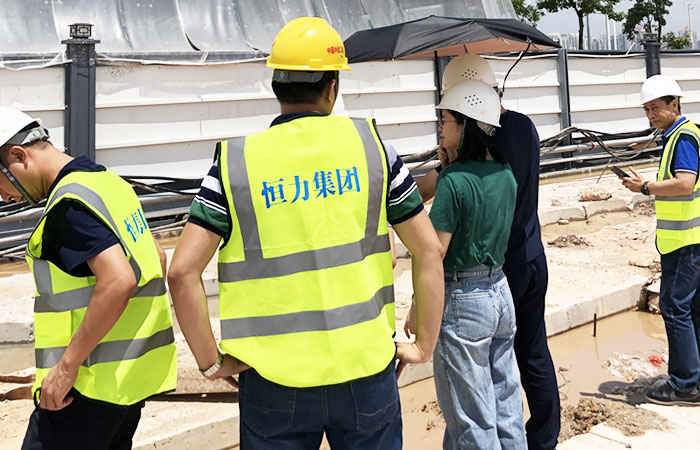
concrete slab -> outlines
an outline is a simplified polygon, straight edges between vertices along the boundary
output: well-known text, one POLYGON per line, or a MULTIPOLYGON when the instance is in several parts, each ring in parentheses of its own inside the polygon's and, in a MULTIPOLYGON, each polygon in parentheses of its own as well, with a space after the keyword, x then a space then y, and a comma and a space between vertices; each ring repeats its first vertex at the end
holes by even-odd
POLYGON ((184 402, 164 402, 156 401, 148 402, 142 412, 142 418, 134 438, 133 450, 160 449, 188 449, 197 450, 229 448, 239 444, 239 411, 237 403, 219 398, 218 401, 184 402))
POLYGON ((3 300, 0 304, 0 344, 11 343, 22 343, 33 342, 33 309, 34 303, 33 298, 35 290, 33 277, 28 273, 14 275, 0 279, 0 289, 3 293, 3 300))

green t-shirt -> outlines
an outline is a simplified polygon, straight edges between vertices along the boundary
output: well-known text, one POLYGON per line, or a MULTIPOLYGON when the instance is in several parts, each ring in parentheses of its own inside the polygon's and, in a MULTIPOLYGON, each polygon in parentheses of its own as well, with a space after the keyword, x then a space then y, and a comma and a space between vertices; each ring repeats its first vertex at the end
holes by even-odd
POLYGON ((503 265, 515 207, 517 185, 509 165, 490 160, 484 162, 472 161, 461 163, 454 163, 443 169, 438 177, 435 198, 430 213, 430 218, 436 230, 452 233, 452 237, 443 263, 445 271, 462 271, 481 265, 495 267, 503 265))

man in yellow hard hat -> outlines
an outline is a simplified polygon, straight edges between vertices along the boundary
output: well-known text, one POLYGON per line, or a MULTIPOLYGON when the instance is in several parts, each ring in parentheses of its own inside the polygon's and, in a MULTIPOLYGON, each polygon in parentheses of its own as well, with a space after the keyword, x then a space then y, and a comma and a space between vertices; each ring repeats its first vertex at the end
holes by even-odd
POLYGON ((349 70, 341 36, 321 18, 302 17, 289 22, 276 36, 267 65, 274 69, 272 86, 282 111, 266 131, 218 143, 214 163, 191 207, 191 216, 175 251, 168 280, 179 323, 203 374, 210 379, 223 378, 234 384, 232 376, 240 372, 241 445, 245 448, 318 448, 325 433, 332 448, 401 449, 401 420, 395 366, 429 361, 434 348, 443 311, 442 249, 423 207, 416 186, 395 150, 381 142, 373 121, 330 115, 339 90, 338 70, 349 70), (414 287, 417 304, 417 335, 414 343, 396 345, 391 255, 386 222, 390 222, 412 254, 414 287), (221 337, 218 348, 211 329, 200 275, 223 239, 218 258, 221 337))
POLYGON ((39 120, 12 108, 0 107, 0 191, 3 201, 27 201, 34 206, 46 198, 45 210, 27 244, 27 260, 35 281, 34 330, 36 374, 33 390, 36 407, 31 416, 22 446, 22 450, 63 449, 129 449, 139 421, 144 400, 157 394, 174 390, 177 376, 175 347, 170 304, 165 287, 165 255, 151 235, 139 201, 132 187, 117 175, 85 157, 73 158, 54 147, 39 120))
POLYGON ((681 114, 680 98, 683 94, 676 80, 664 75, 654 75, 645 81, 641 89, 641 102, 647 117, 654 127, 663 131, 663 151, 656 181, 646 181, 631 167, 631 176, 621 178, 623 185, 632 191, 655 196, 655 207, 657 219, 656 246, 661 256, 661 284, 659 305, 665 324, 669 348, 668 374, 669 380, 651 387, 646 394, 647 400, 661 405, 700 405, 700 301, 700 199, 700 182, 698 178, 700 159, 700 128, 681 114))

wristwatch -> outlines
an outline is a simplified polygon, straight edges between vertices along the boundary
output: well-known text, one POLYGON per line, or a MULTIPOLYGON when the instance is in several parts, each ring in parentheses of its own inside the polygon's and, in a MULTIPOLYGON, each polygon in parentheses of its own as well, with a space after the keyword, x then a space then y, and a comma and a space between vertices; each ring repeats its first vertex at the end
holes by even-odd
POLYGON ((223 362, 224 357, 224 353, 220 351, 218 351, 218 356, 216 361, 210 367, 205 370, 200 370, 200 372, 203 376, 208 378, 209 377, 215 373, 220 369, 223 362))
POLYGON ((645 181, 642 185, 640 189, 641 193, 645 195, 650 195, 649 189, 648 186, 649 181, 645 181))

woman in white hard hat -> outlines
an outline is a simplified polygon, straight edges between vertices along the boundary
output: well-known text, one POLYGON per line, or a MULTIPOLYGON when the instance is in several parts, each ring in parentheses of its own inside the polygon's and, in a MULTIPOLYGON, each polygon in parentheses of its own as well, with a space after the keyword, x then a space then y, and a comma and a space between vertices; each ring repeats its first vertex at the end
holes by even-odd
POLYGON ((509 165, 489 144, 489 138, 499 125, 500 105, 498 96, 491 86, 477 79, 458 82, 447 91, 437 109, 441 110, 440 133, 446 153, 441 153, 442 170, 437 181, 436 193, 430 216, 446 254, 443 262, 445 273, 445 306, 441 330, 434 356, 434 373, 438 400, 447 424, 442 448, 527 449, 523 421, 519 374, 513 348, 515 329, 515 314, 512 297, 502 269, 515 206, 517 186, 509 165))

